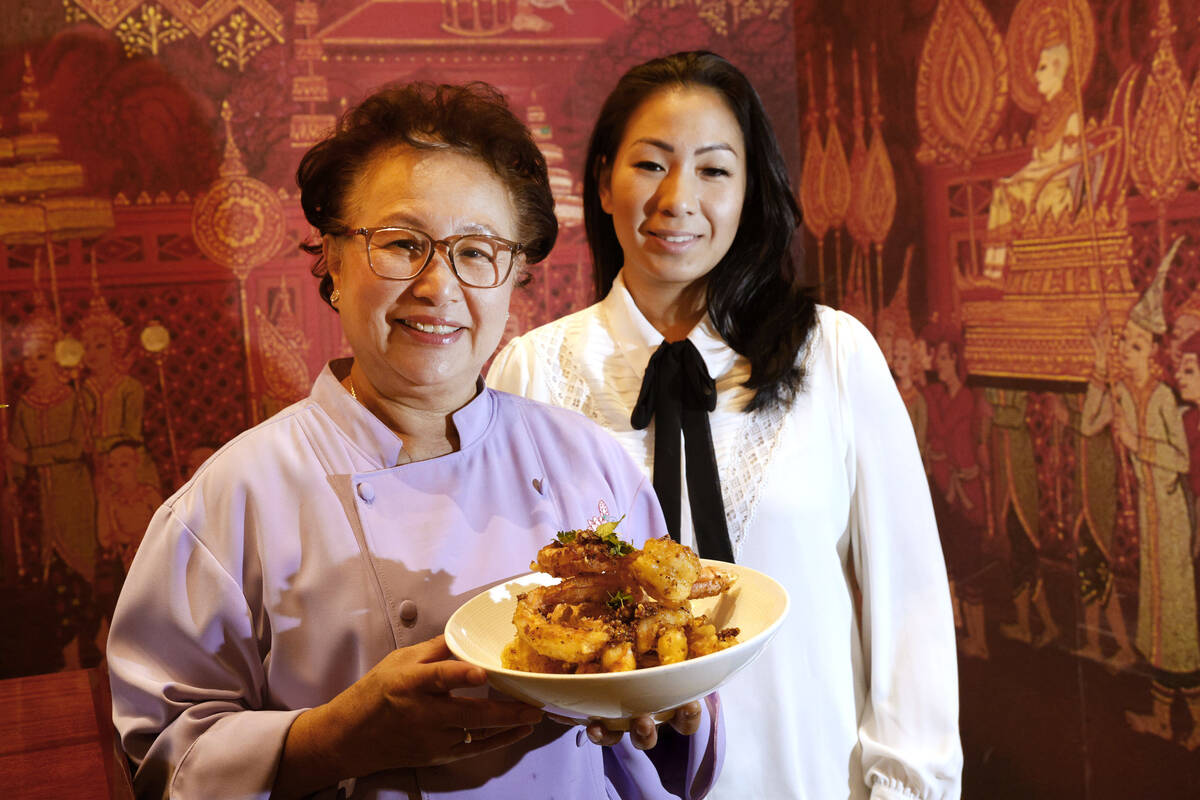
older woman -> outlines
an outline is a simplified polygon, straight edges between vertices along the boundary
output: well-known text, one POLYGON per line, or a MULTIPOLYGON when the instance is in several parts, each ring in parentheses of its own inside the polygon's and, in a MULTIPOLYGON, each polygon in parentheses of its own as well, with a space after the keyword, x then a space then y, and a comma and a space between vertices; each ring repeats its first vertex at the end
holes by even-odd
POLYGON ((135 782, 141 796, 202 797, 332 796, 340 789, 359 797, 668 797, 657 768, 697 795, 706 791, 721 749, 708 707, 689 703, 672 722, 691 737, 684 746, 647 757, 658 736, 650 718, 633 720, 631 737, 561 727, 531 706, 486 696, 483 671, 453 660, 439 634, 454 608, 490 584, 525 571, 533 553, 560 530, 581 527, 601 501, 625 519, 621 529, 637 540, 662 533, 661 513, 639 470, 609 436, 576 415, 487 390, 478 375, 500 339, 514 282, 525 264, 545 258, 557 234, 545 163, 527 131, 490 87, 413 85, 383 90, 346 114, 335 133, 306 154, 297 173, 306 217, 321 232, 321 293, 337 311, 354 358, 328 364, 307 398, 223 446, 157 513, 138 553, 116 610, 108 651, 116 722, 125 750, 138 766, 135 782), (586 740, 614 746, 609 756, 586 740))
POLYGON ((796 284, 789 250, 800 219, 781 154, 758 96, 741 72, 712 53, 680 53, 637 66, 617 81, 592 132, 585 169, 585 220, 600 302, 515 340, 498 356, 488 377, 500 387, 584 412, 611 430, 652 476, 672 533, 711 557, 729 559, 768 572, 786 585, 795 608, 763 655, 721 690, 730 750, 712 798, 950 798, 958 796, 961 755, 957 727, 956 660, 948 588, 926 481, 909 419, 881 353, 868 331, 849 315, 817 306, 796 284))

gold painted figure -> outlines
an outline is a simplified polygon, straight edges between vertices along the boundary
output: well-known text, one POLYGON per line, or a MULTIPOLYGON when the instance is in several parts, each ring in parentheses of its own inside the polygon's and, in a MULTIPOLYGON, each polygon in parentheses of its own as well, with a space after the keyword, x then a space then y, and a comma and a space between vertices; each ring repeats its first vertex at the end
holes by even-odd
POLYGON ((1108 317, 1101 317, 1094 333, 1095 365, 1084 406, 1084 435, 1092 435, 1102 426, 1111 425, 1114 436, 1131 458, 1137 490, 1139 545, 1139 590, 1136 645, 1153 670, 1152 705, 1149 713, 1126 712, 1126 718, 1133 730, 1172 740, 1171 706, 1176 694, 1184 695, 1192 718, 1193 732, 1187 746, 1200 745, 1200 709, 1193 677, 1200 669, 1200 633, 1197 622, 1196 589, 1192 557, 1193 529, 1187 491, 1190 457, 1183 416, 1155 358, 1160 339, 1168 332, 1161 303, 1166 272, 1178 246, 1178 240, 1163 260, 1151 286, 1131 310, 1119 344, 1122 374, 1110 382, 1108 358, 1110 329, 1108 317))
POLYGON ((1036 114, 1032 159, 1014 175, 996 182, 989 211, 987 241, 984 259, 984 279, 1001 281, 1009 256, 1009 245, 1022 222, 1029 216, 1035 219, 1058 218, 1073 206, 1074 198, 1073 182, 1077 179, 1076 170, 1060 170, 1063 163, 1078 159, 1080 152, 1081 121, 1075 105, 1070 54, 1065 31, 1054 25, 1047 25, 1042 34, 1044 43, 1035 72, 1036 87, 1044 99, 1036 114))

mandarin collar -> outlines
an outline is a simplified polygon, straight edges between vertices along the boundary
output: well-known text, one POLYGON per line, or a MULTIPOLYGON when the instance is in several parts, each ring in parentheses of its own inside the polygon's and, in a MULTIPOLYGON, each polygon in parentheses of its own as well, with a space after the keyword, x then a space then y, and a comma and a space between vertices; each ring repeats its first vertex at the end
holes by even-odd
MULTIPOLYGON (((382 421, 348 393, 335 374, 335 369, 344 375, 349 367, 350 359, 338 359, 325 366, 314 383, 312 398, 360 451, 384 470, 398 465, 403 447, 403 440, 382 421)), ((483 378, 478 378, 476 385, 476 397, 450 415, 460 440, 460 451, 467 448, 482 438, 494 414, 495 402, 493 392, 484 385, 483 378)))
MULTIPOLYGON (((621 353, 636 374, 644 374, 651 356, 665 340, 661 333, 648 321, 635 302, 624 281, 623 270, 615 277, 611 290, 601 302, 601 308, 608 322, 616 350, 621 353)), ((737 356, 720 335, 707 312, 687 336, 699 352, 712 378, 717 380, 732 368, 737 356)))

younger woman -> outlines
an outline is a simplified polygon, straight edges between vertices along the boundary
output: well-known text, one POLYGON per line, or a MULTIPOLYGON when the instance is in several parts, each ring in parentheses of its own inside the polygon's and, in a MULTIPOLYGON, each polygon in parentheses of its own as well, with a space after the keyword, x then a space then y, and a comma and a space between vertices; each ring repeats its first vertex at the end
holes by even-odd
POLYGON ((512 341, 490 368, 491 385, 580 411, 611 431, 651 476, 672 533, 708 557, 730 559, 771 574, 791 593, 792 613, 762 656, 720 691, 728 731, 725 767, 710 797, 833 798, 958 797, 961 763, 957 718, 955 643, 945 568, 912 426, 884 359, 869 332, 850 316, 816 305, 797 285, 789 248, 800 217, 781 154, 757 94, 737 68, 712 53, 692 52, 656 59, 626 73, 608 98, 592 133, 585 172, 585 220, 600 302, 512 341))

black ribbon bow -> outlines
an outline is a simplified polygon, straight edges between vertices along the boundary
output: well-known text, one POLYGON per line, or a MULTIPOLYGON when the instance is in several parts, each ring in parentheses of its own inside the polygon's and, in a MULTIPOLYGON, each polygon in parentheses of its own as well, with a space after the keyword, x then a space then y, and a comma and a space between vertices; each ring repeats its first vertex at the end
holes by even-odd
POLYGON ((631 424, 636 429, 645 429, 655 418, 654 466, 653 485, 663 510, 668 530, 675 541, 680 541, 680 433, 682 429, 686 453, 685 470, 693 522, 700 556, 730 562, 734 561, 727 527, 708 414, 716 407, 715 385, 699 352, 687 339, 677 342, 663 342, 648 363, 637 402, 631 416, 631 424))

